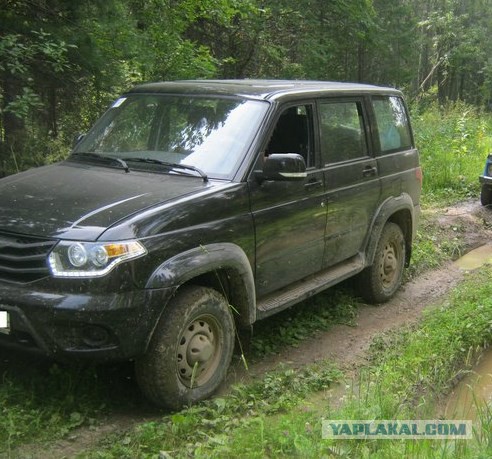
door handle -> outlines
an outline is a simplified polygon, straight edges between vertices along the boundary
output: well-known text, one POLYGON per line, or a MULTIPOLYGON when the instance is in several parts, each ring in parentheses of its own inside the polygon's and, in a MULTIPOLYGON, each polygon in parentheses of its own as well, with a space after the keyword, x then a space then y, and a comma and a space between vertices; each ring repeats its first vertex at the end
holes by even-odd
POLYGON ((374 166, 367 166, 363 171, 363 177, 375 176, 377 172, 377 168, 374 166))

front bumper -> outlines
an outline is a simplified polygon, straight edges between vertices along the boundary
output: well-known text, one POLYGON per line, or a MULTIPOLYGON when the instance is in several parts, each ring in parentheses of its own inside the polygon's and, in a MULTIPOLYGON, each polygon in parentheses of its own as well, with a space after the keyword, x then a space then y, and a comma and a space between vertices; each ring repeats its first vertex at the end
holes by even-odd
POLYGON ((88 358, 94 360, 123 360, 132 358, 144 353, 150 337, 164 306, 173 294, 175 289, 136 290, 127 292, 91 294, 69 294, 47 293, 9 284, 0 283, 0 310, 8 312, 10 324, 8 330, 0 334, 0 346, 42 354, 60 360, 71 360, 75 358, 88 358))

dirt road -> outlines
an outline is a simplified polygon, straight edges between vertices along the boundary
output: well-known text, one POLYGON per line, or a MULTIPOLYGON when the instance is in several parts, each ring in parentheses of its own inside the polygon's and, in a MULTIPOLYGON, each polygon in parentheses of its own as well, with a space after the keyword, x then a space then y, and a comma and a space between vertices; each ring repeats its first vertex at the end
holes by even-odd
MULTIPOLYGON (((419 319, 424 309, 444 296, 462 279, 464 272, 451 261, 439 269, 429 271, 406 283, 391 301, 382 305, 374 306, 362 304, 359 308, 355 327, 344 325, 338 325, 325 332, 320 332, 301 343, 298 347, 286 349, 279 354, 267 357, 250 367, 248 374, 254 376, 263 374, 280 363, 287 364, 297 367, 321 360, 332 360, 344 370, 348 370, 364 361, 365 353, 373 338, 377 335, 415 321, 419 319)), ((453 258, 457 258, 471 250, 492 240, 492 210, 485 209, 476 201, 468 201, 443 210, 429 212, 423 225, 432 226, 437 222, 439 229, 439 238, 435 242, 455 240, 456 252, 453 258)), ((247 380, 248 376, 238 365, 237 373, 230 376, 231 381, 247 380)))

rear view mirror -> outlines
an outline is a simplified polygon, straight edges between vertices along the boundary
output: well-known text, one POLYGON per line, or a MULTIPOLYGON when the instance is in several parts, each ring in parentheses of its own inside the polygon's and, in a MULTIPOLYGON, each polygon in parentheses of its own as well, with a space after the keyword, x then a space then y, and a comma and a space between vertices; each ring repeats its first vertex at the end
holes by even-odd
POLYGON ((72 148, 75 148, 81 140, 85 137, 85 133, 77 133, 74 137, 72 144, 72 148))
POLYGON ((272 154, 265 158, 263 169, 261 176, 262 180, 285 181, 302 181, 307 177, 306 170, 306 165, 304 159, 300 154, 288 153, 286 154, 272 154))

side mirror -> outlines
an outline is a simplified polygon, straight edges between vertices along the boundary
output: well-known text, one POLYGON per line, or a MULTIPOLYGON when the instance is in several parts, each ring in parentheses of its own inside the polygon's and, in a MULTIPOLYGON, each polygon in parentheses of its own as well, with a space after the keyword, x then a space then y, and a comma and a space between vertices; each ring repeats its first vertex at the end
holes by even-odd
POLYGON ((261 179, 265 180, 280 181, 302 181, 307 177, 305 160, 300 154, 288 153, 286 154, 272 154, 265 158, 265 160, 262 173, 260 175, 261 179))
POLYGON ((75 148, 78 144, 85 136, 87 134, 83 133, 77 133, 74 137, 72 144, 72 148, 75 148))

